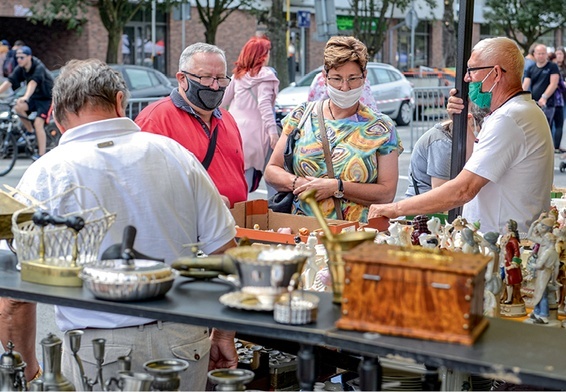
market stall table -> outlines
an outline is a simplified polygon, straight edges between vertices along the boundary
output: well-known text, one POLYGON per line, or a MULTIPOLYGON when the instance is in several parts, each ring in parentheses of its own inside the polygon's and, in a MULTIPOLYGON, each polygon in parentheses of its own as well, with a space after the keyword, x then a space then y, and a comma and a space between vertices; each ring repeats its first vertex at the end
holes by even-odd
POLYGON ((508 320, 490 319, 490 325, 474 345, 469 347, 461 345, 351 331, 338 330, 334 325, 340 314, 339 306, 332 304, 331 295, 326 293, 318 293, 320 299, 317 323, 297 326, 277 324, 271 313, 242 311, 226 307, 217 300, 220 296, 232 290, 231 286, 218 282, 196 281, 178 278, 170 292, 164 298, 148 301, 123 303, 98 300, 85 288, 72 288, 41 285, 21 281, 18 272, 3 271, 0 277, 0 296, 32 301, 152 318, 163 320, 235 330, 242 333, 297 342, 302 345, 299 354, 299 376, 303 390, 313 381, 313 363, 312 346, 317 345, 327 345, 363 355, 367 359, 362 363, 370 374, 376 370, 372 359, 381 356, 398 356, 434 367, 442 366, 519 384, 524 383, 543 388, 565 389, 566 385, 566 362, 563 357, 566 344, 566 333, 563 329, 534 326, 508 320))

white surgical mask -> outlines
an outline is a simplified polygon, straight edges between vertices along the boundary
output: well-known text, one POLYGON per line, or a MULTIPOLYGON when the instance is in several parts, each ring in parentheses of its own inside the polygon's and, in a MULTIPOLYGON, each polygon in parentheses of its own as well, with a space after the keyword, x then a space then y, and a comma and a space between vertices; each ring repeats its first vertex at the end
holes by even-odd
POLYGON ((364 85, 360 86, 359 88, 353 89, 346 91, 342 91, 331 86, 327 84, 327 89, 328 95, 334 104, 343 109, 346 109, 351 107, 358 102, 361 96, 363 91, 364 85))

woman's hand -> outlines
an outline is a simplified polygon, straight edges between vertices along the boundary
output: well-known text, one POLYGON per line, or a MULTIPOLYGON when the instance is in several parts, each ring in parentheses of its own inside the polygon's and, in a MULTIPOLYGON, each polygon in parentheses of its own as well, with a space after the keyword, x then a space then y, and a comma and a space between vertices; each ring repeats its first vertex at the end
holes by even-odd
POLYGON ((277 134, 271 134, 269 135, 270 139, 270 146, 272 149, 276 149, 275 148, 279 139, 279 135, 277 134))
POLYGON ((293 193, 296 195, 299 195, 304 192, 311 189, 316 189, 316 200, 319 201, 329 198, 333 196, 335 191, 338 190, 338 182, 336 179, 322 178, 308 176, 306 177, 299 177, 295 185, 295 189, 293 193))

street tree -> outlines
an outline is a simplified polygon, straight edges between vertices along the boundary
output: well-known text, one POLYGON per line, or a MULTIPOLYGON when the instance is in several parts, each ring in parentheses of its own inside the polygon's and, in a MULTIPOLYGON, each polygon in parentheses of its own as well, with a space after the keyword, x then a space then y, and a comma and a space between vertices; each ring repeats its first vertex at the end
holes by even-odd
POLYGON ((454 18, 454 9, 453 4, 454 0, 444 0, 443 25, 442 27, 443 31, 443 58, 444 62, 443 67, 455 67, 457 59, 457 51, 456 32, 454 18))
POLYGON ((151 0, 141 0, 134 2, 127 0, 31 0, 31 15, 30 20, 35 23, 39 22, 49 25, 56 19, 66 22, 68 30, 82 31, 82 24, 85 22, 89 7, 97 7, 101 20, 108 33, 108 44, 106 58, 106 63, 117 63, 119 50, 121 43, 122 36, 125 25, 130 21, 139 10, 151 5, 151 0))
POLYGON ((486 20, 491 27, 504 33, 510 38, 514 39, 523 49, 526 54, 530 46, 542 36, 557 29, 562 28, 566 22, 566 1, 562 0, 487 0, 485 4, 487 8, 484 14, 486 20))
MULTIPOLYGON (((119 50, 125 25, 135 16, 138 11, 151 6, 152 0, 31 0, 31 5, 30 9, 31 13, 30 20, 35 23, 39 22, 49 25, 56 19, 66 22, 68 29, 80 31, 83 23, 85 22, 89 7, 97 7, 102 22, 108 33, 108 44, 106 58, 106 63, 117 63, 119 50)), ((200 19, 205 28, 205 41, 214 45, 218 27, 230 14, 238 9, 251 8, 252 0, 195 0, 200 19)), ((168 11, 172 6, 189 0, 159 0, 158 6, 168 11)))
MULTIPOLYGON (((412 0, 351 0, 350 3, 352 9, 353 21, 353 35, 366 44, 371 59, 382 50, 384 44, 389 26, 389 22, 393 17, 393 12, 396 7, 404 13, 414 1, 412 0)), ((436 4, 436 0, 425 0, 425 3, 433 9, 436 4)))
POLYGON ((271 42, 272 47, 271 49, 270 60, 271 64, 277 71, 280 82, 280 86, 287 86, 290 82, 289 78, 286 40, 287 28, 287 24, 283 10, 284 0, 272 0, 271 8, 266 21, 267 27, 267 35, 271 42))

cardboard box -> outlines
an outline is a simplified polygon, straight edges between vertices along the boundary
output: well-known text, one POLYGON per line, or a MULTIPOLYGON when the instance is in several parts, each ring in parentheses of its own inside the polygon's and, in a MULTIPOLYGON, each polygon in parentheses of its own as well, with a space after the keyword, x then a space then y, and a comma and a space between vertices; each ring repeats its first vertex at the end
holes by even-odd
POLYGON ((338 328, 372 332, 471 345, 485 329, 489 323, 483 316, 483 295, 486 266, 489 260, 488 256, 466 254, 444 250, 430 250, 419 248, 406 248, 365 242, 344 255, 346 276, 342 299, 342 316, 336 324, 338 328))
MULTIPOLYGON (((28 207, 5 192, 0 190, 0 239, 13 239, 12 226, 12 215, 17 211, 28 207)), ((18 223, 31 220, 33 213, 31 212, 28 212, 18 215, 18 223)))
MULTIPOLYGON (((315 217, 295 215, 274 212, 268 209, 268 205, 267 200, 262 199, 236 203, 232 209, 231 212, 236 222, 237 228, 237 237, 241 238, 246 237, 253 241, 257 241, 286 244, 294 244, 295 237, 298 236, 299 229, 306 228, 310 232, 317 231, 321 231, 319 222, 315 217), (287 234, 277 233, 278 228, 291 228, 293 234, 287 234), (259 229, 254 229, 254 225, 259 225, 259 229)), ((326 220, 331 231, 336 234, 345 231, 356 231, 359 225, 358 222, 354 222, 339 220, 327 220, 326 220)), ((299 236, 303 242, 307 242, 308 236, 299 236)))

